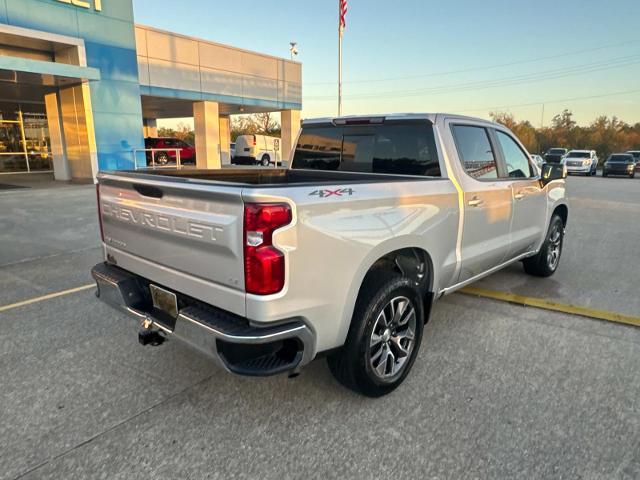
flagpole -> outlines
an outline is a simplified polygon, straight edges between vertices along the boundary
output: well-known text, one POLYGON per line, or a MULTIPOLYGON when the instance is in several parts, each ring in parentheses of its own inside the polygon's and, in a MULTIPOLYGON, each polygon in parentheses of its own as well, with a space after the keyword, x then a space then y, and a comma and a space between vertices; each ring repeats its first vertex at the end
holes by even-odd
POLYGON ((342 35, 339 31, 339 37, 338 60, 338 116, 342 116, 342 35))
POLYGON ((342 9, 341 0, 338 1, 339 11, 339 27, 338 31, 339 35, 338 56, 338 116, 342 116, 342 28, 342 9))

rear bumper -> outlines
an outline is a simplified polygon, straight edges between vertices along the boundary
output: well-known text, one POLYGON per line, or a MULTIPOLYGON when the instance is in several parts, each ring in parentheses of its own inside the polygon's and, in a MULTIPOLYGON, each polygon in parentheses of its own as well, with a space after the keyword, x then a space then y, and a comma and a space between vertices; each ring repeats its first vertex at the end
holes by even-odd
POLYGON ((257 163, 257 159, 255 157, 249 156, 237 155, 233 157, 232 162, 233 164, 248 165, 254 165, 257 163))
POLYGON ((156 330, 168 338, 176 338, 210 357, 225 369, 234 373, 255 376, 263 376, 286 372, 294 373, 301 367, 312 360, 315 341, 313 333, 301 320, 293 319, 271 326, 261 327, 253 325, 245 318, 241 317, 174 292, 178 299, 178 315, 175 319, 154 307, 149 292, 149 281, 111 264, 101 263, 93 267, 91 272, 97 286, 96 297, 113 307, 129 314, 134 323, 144 330, 156 330))

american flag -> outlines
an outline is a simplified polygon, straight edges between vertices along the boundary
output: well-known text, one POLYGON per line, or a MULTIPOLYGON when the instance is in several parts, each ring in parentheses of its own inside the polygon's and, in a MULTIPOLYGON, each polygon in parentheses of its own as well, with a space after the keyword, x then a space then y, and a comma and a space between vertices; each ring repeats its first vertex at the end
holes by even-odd
POLYGON ((340 37, 342 37, 344 29, 346 26, 347 3, 347 0, 339 0, 339 33, 340 37))

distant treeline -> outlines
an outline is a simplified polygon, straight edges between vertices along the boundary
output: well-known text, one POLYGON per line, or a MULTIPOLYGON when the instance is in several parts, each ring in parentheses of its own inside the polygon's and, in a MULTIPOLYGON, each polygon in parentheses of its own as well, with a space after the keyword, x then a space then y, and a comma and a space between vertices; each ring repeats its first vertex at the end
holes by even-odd
MULTIPOLYGON (((279 137, 281 133, 281 128, 276 116, 272 113, 259 113, 255 114, 238 115, 231 118, 230 133, 231 141, 234 142, 239 135, 250 134, 260 134, 279 137)), ((184 122, 179 122, 176 128, 164 127, 160 127, 157 134, 161 137, 173 137, 178 138, 194 146, 195 138, 195 134, 193 129, 184 122)))
POLYGON ((596 151, 602 162, 612 153, 624 152, 630 150, 640 150, 640 122, 632 125, 622 121, 615 117, 600 116, 586 127, 578 126, 572 117, 572 112, 567 110, 553 117, 550 127, 535 128, 529 121, 517 121, 512 114, 491 112, 490 116, 493 120, 506 126, 514 132, 529 151, 531 153, 543 153, 550 148, 561 147, 572 149, 588 149, 596 151))

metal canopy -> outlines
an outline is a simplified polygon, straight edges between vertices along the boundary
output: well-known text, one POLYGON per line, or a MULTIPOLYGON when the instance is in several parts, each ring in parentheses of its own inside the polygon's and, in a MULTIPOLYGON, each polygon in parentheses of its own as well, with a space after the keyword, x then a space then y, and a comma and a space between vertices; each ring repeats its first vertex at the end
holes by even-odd
POLYGON ((0 82, 6 83, 37 85, 51 87, 67 86, 80 83, 84 81, 96 80, 100 80, 100 72, 97 68, 88 67, 16 57, 6 56, 0 56, 0 82))

